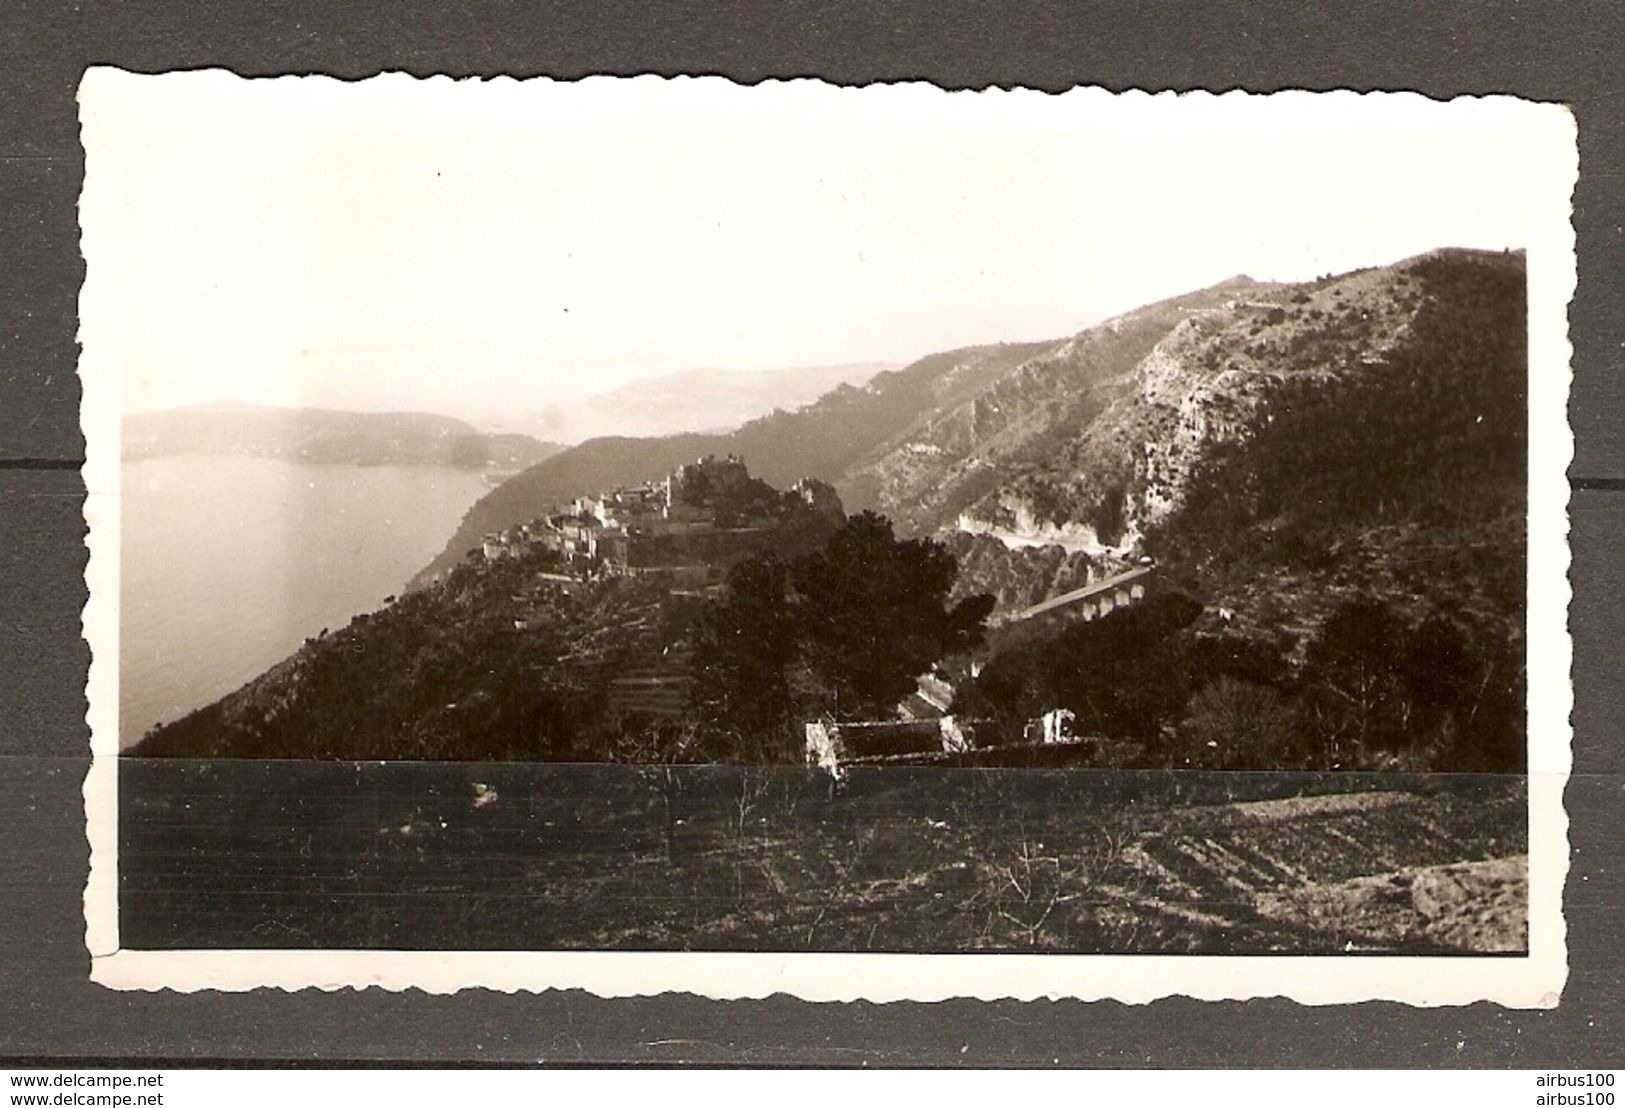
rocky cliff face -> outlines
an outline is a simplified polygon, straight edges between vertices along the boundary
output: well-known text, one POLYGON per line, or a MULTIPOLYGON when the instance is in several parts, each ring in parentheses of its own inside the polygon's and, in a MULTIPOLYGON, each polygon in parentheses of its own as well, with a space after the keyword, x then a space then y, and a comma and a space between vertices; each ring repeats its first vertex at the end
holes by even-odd
POLYGON ((1279 290, 1192 314, 1166 336, 1139 367, 1132 391, 1102 417, 1102 431, 1125 438, 1134 431, 1144 442, 1132 464, 1122 545, 1131 547, 1183 505, 1205 458, 1221 449, 1242 447, 1260 421, 1269 419, 1269 401, 1292 376, 1328 381, 1381 361, 1400 339, 1421 301, 1404 292, 1410 281, 1400 266, 1377 274, 1367 273, 1279 290))
POLYGON ((1065 505, 1049 503, 1030 477, 1053 469, 1057 461, 1068 457, 1106 409, 1129 388, 1137 367, 1184 318, 1245 292, 1265 287, 1242 277, 1214 287, 1132 311, 1034 354, 953 407, 946 408, 860 461, 844 478, 846 484, 871 491, 876 505, 907 528, 923 532, 955 530, 999 536, 1015 546, 1058 544, 1073 550, 1101 546, 1094 524, 1065 505))
POLYGON ((996 539, 998 546, 965 546, 971 570, 963 587, 1025 596, 1021 581, 1054 582, 1055 547, 1073 568, 1062 574, 1069 582, 1114 571, 1124 560, 1157 551, 1154 535, 1177 524, 1193 495, 1226 460, 1242 453, 1304 394, 1410 387, 1382 369, 1412 351, 1417 313, 1473 311, 1454 284, 1457 270, 1487 267, 1521 271, 1521 258, 1450 251, 1301 285, 1264 286, 1240 280, 1114 319, 1032 359, 898 447, 866 464, 866 471, 883 475, 881 508, 918 529, 996 539))

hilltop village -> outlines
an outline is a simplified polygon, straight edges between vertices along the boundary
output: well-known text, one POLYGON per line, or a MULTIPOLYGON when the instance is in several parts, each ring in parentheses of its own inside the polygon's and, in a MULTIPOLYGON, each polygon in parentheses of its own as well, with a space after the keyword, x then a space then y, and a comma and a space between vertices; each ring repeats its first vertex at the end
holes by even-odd
POLYGON ((565 510, 483 537, 480 554, 488 562, 523 558, 541 550, 557 557, 566 571, 564 577, 634 576, 656 578, 677 586, 704 587, 717 585, 730 563, 782 541, 787 526, 820 522, 836 528, 846 519, 841 501, 831 485, 808 477, 782 492, 751 476, 743 459, 731 454, 721 458, 711 455, 677 468, 661 480, 578 498, 565 510))
MULTIPOLYGON (((687 640, 659 634, 662 615, 676 603, 718 598, 729 566, 743 558, 767 551, 788 553, 811 545, 846 521, 843 506, 832 485, 806 477, 782 492, 751 476, 743 457, 706 455, 674 469, 662 479, 577 497, 564 509, 508 529, 484 535, 477 556, 488 564, 540 558, 545 566, 529 574, 529 591, 515 594, 514 631, 523 632, 548 624, 557 614, 549 602, 568 596, 572 587, 621 578, 632 579, 655 589, 605 637, 636 652, 635 660, 601 668, 600 677, 612 717, 677 721, 690 716, 693 681, 693 649, 687 640)), ((592 642, 581 643, 580 657, 595 653, 592 642)))
MULTIPOLYGON (((665 478, 579 497, 562 510, 484 537, 474 556, 488 564, 540 558, 546 566, 528 573, 529 591, 513 594, 515 632, 546 626, 556 614, 543 601, 588 583, 628 577, 657 587, 670 599, 714 600, 722 595, 728 567, 750 555, 808 544, 785 540, 812 525, 836 529, 847 519, 834 487, 815 479, 802 479, 781 493, 751 476, 742 457, 709 455, 673 469, 665 478)), ((805 759, 841 781, 850 763, 982 760, 1035 747, 1079 747, 1084 742, 1073 734, 1074 714, 1059 708, 1031 721, 1021 734, 976 742, 976 725, 954 718, 955 681, 980 665, 960 659, 952 670, 942 658, 918 675, 915 686, 885 718, 862 721, 809 720, 806 725, 805 759)), ((611 716, 622 720, 683 721, 694 718, 694 652, 688 640, 662 641, 656 604, 647 603, 616 627, 619 644, 639 646, 640 661, 601 674, 611 716)), ((998 626, 1041 620, 1089 621, 1145 597, 1150 558, 1130 570, 1000 617, 998 626)))
POLYGON ((768 552, 788 555, 814 546, 846 520, 841 500, 831 485, 808 477, 781 491, 751 476, 743 457, 707 455, 673 469, 664 478, 578 497, 562 509, 514 527, 484 535, 480 547, 469 555, 485 563, 541 562, 525 574, 525 589, 510 596, 515 633, 552 627, 573 590, 623 579, 641 596, 602 634, 579 642, 561 661, 588 662, 605 694, 608 713, 616 720, 682 721, 690 717, 693 685, 693 648, 683 632, 697 605, 721 596, 728 567, 751 555, 768 552))

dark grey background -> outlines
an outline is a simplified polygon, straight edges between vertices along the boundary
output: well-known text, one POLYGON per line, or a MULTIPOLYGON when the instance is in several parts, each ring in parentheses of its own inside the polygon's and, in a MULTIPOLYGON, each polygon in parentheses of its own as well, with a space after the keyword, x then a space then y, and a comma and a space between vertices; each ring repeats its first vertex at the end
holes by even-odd
POLYGON ((1615 645, 1625 640, 1625 610, 1613 585, 1625 532, 1625 435, 1621 435, 1622 359, 1620 189, 1622 114, 1614 61, 1625 23, 1617 1, 1317 4, 1290 1, 944 5, 860 3, 515 5, 72 3, 10 0, 0 26, 0 768, 0 1059, 325 1060, 804 1065, 1505 1066, 1620 1066, 1625 972, 1620 726, 1625 706, 1613 682, 1615 645), (842 83, 921 78, 952 87, 1019 85, 1057 90, 1083 83, 1119 88, 1411 88, 1433 96, 1501 92, 1571 103, 1579 119, 1582 177, 1576 196, 1580 286, 1571 314, 1575 342, 1572 621, 1577 656, 1576 771, 1566 797, 1575 856, 1565 895, 1572 974, 1560 1009, 1517 1013, 1488 1005, 1430 1011, 1386 1004, 1314 1009, 1279 1001, 1207 1005, 1177 998, 1138 1008, 1109 1003, 814 1005, 788 999, 727 1004, 680 996, 609 1003, 580 993, 525 995, 115 993, 88 984, 80 903, 87 858, 80 791, 88 751, 82 690, 88 652, 78 635, 84 558, 74 334, 80 279, 75 206, 82 170, 73 91, 85 66, 100 62, 145 71, 224 65, 246 75, 312 71, 357 78, 385 69, 457 74, 722 73, 745 81, 814 74, 842 83))

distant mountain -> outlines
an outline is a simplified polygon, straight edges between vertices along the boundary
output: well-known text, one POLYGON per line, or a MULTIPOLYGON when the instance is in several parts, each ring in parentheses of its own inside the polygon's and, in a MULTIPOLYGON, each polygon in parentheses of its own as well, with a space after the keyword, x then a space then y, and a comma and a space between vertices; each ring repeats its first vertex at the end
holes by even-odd
POLYGON ((123 425, 123 456, 126 461, 183 454, 243 455, 295 461, 368 465, 397 464, 432 464, 511 471, 526 468, 557 452, 562 447, 517 434, 488 435, 457 419, 423 413, 372 413, 305 408, 293 409, 228 401, 127 416, 123 425))
POLYGON ((545 423, 549 434, 576 442, 599 437, 658 437, 692 432, 720 433, 777 410, 794 410, 843 385, 863 385, 881 371, 898 368, 888 363, 857 363, 853 364, 752 371, 693 369, 636 381, 549 412, 545 423))
MULTIPOLYGON (((486 534, 536 517, 577 496, 660 477, 675 466, 710 453, 744 455, 753 473, 779 487, 809 475, 831 481, 940 411, 955 407, 1015 366, 1058 343, 1051 342, 997 344, 930 355, 901 370, 880 371, 862 388, 844 384, 794 412, 778 411, 729 432, 642 439, 619 437, 594 439, 562 451, 503 483, 473 506, 446 549, 416 579, 418 586, 455 565, 486 534)), ((861 499, 845 501, 852 511, 873 505, 861 499)))

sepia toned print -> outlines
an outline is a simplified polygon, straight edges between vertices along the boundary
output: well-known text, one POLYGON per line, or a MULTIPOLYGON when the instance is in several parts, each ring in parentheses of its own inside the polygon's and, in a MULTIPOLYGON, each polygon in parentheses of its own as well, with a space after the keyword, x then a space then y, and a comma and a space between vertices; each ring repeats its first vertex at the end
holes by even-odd
POLYGON ((843 89, 803 81, 744 88, 718 79, 458 82, 387 76, 360 83, 94 70, 80 89, 86 151, 83 318, 93 769, 85 791, 94 865, 85 905, 96 980, 129 988, 468 987, 848 999, 1198 996, 1554 1005, 1562 989, 1568 705, 1565 307, 1572 284, 1573 126, 1561 107, 1498 99, 1433 102, 1414 96, 951 93, 920 85, 843 89))

